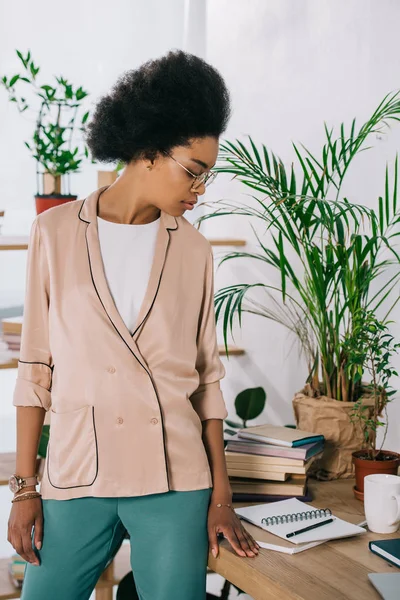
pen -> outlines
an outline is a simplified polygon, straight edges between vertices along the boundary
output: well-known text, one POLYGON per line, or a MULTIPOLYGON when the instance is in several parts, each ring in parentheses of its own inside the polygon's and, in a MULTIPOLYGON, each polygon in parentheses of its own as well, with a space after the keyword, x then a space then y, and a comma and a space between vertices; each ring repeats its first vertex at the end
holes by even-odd
POLYGON ((312 530, 319 527, 332 522, 335 520, 331 517, 330 519, 320 522, 314 524, 299 530, 287 534, 285 538, 289 538, 307 531, 312 530))

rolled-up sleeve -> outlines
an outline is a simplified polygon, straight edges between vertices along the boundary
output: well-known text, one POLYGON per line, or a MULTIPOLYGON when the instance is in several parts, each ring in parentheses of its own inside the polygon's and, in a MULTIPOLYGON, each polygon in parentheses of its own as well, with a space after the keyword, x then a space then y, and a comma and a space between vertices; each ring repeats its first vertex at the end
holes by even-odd
POLYGON ((190 397, 193 406, 202 421, 209 419, 225 419, 228 415, 223 395, 220 386, 220 381, 225 375, 225 368, 219 356, 216 331, 214 300, 214 265, 212 247, 210 246, 207 260, 206 273, 204 283, 204 292, 197 338, 197 352, 196 369, 199 374, 199 385, 190 397))
POLYGON ((26 406, 41 407, 48 411, 51 406, 52 358, 49 346, 49 325, 48 321, 49 309, 49 275, 48 264, 41 236, 38 218, 36 216, 31 228, 27 257, 26 282, 20 353, 18 364, 17 378, 12 401, 14 406, 26 406))

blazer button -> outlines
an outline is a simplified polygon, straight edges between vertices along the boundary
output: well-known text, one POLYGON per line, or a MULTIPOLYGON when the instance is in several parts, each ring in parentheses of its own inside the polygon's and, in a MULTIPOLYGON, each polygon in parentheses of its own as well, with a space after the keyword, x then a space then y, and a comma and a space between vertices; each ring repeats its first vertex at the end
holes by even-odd
POLYGON ((151 421, 152 424, 156 424, 158 423, 158 419, 156 418, 152 418, 151 421))
POLYGON ((110 373, 114 373, 116 371, 115 367, 111 366, 107 368, 107 371, 110 373))
POLYGON ((116 419, 116 421, 118 424, 122 424, 123 422, 123 418, 119 417, 116 419))

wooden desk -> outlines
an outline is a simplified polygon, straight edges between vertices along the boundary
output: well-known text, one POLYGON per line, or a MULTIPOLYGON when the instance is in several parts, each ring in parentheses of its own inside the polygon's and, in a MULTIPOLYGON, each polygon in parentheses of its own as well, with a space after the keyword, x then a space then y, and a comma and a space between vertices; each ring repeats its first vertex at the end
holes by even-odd
MULTIPOLYGON (((381 535, 368 532, 364 535, 348 539, 332 541, 295 555, 289 555, 261 548, 258 556, 254 558, 237 556, 226 539, 220 542, 220 553, 216 559, 209 553, 209 568, 229 580, 256 600, 378 600, 380 597, 368 580, 367 573, 372 572, 395 572, 397 569, 370 551, 367 544, 371 540, 400 537, 400 532, 389 535, 381 535)), ((330 507, 336 515, 355 523, 360 522, 364 519, 363 504, 354 498, 352 490, 354 480, 342 480, 330 482, 318 482, 311 480, 310 487, 314 498, 312 504, 320 508, 330 507)), ((245 522, 244 527, 257 539, 257 527, 245 522)), ((235 503, 235 507, 248 505, 251 503, 235 503)))

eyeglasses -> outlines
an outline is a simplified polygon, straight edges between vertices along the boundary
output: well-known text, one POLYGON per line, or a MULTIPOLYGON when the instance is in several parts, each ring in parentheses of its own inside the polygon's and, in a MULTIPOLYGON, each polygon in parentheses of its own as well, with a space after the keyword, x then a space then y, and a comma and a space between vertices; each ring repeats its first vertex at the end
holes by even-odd
POLYGON ((169 155, 171 158, 191 175, 194 179, 192 186, 194 188, 196 188, 202 184, 206 186, 210 185, 215 179, 218 173, 214 171, 207 171, 198 175, 194 174, 170 154, 169 155))

